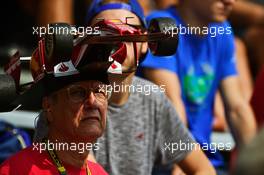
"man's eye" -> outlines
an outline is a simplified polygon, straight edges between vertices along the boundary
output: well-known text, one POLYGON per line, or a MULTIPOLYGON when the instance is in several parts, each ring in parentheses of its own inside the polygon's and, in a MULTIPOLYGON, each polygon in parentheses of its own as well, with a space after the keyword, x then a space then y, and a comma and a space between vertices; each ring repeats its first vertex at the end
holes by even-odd
POLYGON ((83 97, 87 94, 86 93, 85 89, 81 88, 76 88, 78 89, 71 89, 70 94, 70 96, 75 97, 83 97))
POLYGON ((105 94, 106 93, 105 89, 98 89, 97 92, 100 93, 105 94))
POLYGON ((96 94, 100 94, 105 96, 106 94, 106 89, 104 88, 99 88, 94 91, 96 94))

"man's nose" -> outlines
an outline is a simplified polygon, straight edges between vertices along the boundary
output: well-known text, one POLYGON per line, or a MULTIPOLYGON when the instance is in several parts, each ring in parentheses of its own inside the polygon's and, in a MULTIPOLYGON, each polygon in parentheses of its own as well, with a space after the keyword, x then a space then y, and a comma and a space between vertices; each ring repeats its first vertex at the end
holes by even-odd
POLYGON ((94 104, 96 99, 96 98, 93 92, 89 93, 91 94, 88 94, 85 100, 85 105, 90 106, 94 104))

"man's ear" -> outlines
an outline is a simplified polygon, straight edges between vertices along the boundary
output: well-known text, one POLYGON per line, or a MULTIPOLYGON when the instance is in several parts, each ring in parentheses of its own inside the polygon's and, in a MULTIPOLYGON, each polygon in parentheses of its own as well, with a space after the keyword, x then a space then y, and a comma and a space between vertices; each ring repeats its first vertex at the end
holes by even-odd
POLYGON ((52 110, 51 109, 51 105, 52 107, 50 99, 48 97, 44 97, 42 100, 42 107, 44 111, 49 122, 50 122, 54 119, 53 118, 51 114, 52 110))
POLYGON ((146 42, 142 43, 141 55, 145 55, 147 52, 148 48, 148 44, 149 43, 146 42))
MULTIPOLYGON (((148 49, 148 42, 143 42, 145 43, 142 43, 141 51, 141 55, 145 55, 147 53, 148 49)), ((144 34, 147 34, 147 32, 144 32, 144 34)))
POLYGON ((145 60, 148 50, 148 44, 149 43, 145 42, 143 43, 142 43, 140 51, 139 64, 140 64, 145 60))
MULTIPOLYGON (((147 53, 148 47, 148 42, 143 42, 142 44, 141 51, 141 55, 145 55, 147 53)), ((144 32, 144 34, 147 34, 147 32, 144 32)))

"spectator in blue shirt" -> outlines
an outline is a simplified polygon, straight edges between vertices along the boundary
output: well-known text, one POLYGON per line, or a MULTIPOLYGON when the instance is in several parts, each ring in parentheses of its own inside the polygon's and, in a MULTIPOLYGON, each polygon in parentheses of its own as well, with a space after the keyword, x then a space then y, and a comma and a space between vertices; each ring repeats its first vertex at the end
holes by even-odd
MULTIPOLYGON (((222 96, 227 107, 227 119, 230 125, 229 126, 236 141, 238 147, 249 142, 256 132, 256 128, 252 110, 241 94, 236 71, 236 60, 234 54, 234 41, 232 29, 226 19, 232 8, 235 0, 181 0, 178 7, 172 6, 163 11, 156 11, 148 16, 148 22, 153 18, 162 16, 171 17, 175 19, 178 25, 178 30, 173 31, 179 33, 179 44, 177 52, 173 56, 165 57, 157 57, 149 53, 142 65, 143 73, 145 77, 160 85, 165 85, 167 94, 174 104, 181 118, 186 124, 197 141, 202 146, 208 146, 208 150, 204 150, 210 160, 216 169, 223 169, 225 166, 223 159, 219 152, 213 151, 210 147, 210 137, 212 130, 213 112, 214 100, 216 91, 220 89, 222 96)), ((172 34, 172 30, 168 31, 172 34)))

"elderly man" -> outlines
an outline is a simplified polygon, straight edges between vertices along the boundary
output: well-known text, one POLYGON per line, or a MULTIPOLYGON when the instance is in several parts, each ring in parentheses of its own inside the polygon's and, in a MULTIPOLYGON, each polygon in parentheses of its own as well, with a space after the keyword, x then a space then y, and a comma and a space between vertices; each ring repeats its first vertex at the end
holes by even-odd
MULTIPOLYGON (((75 174, 82 175, 95 174, 102 175, 107 174, 99 164, 88 161, 89 152, 92 148, 96 149, 98 147, 95 143, 96 139, 102 135, 104 131, 106 123, 107 103, 108 96, 105 84, 108 82, 107 75, 100 72, 89 73, 89 68, 86 72, 84 77, 82 73, 69 75, 69 72, 61 72, 60 77, 56 76, 57 71, 55 66, 54 74, 46 75, 41 80, 37 81, 35 75, 33 77, 35 81, 32 87, 28 92, 38 91, 37 96, 34 96, 36 101, 37 98, 42 99, 42 107, 43 111, 40 115, 46 117, 50 129, 47 136, 41 142, 35 143, 31 146, 19 152, 3 163, 0 168, 0 175, 34 174, 46 174, 75 174)), ((36 64, 31 64, 32 71, 37 67, 41 68, 43 66, 36 66, 36 64)), ((67 63, 61 63, 56 66, 60 69, 63 64, 65 68, 67 63)), ((33 57, 31 62, 39 60, 33 57)))

